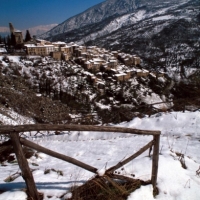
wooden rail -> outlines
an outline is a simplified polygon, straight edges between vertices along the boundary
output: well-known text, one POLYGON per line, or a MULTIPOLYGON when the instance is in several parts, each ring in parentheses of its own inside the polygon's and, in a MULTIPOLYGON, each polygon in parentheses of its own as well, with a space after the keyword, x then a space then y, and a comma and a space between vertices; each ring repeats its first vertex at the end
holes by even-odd
POLYGON ((51 156, 65 161, 71 163, 84 169, 94 173, 98 173, 97 172, 98 169, 97 169, 91 166, 77 160, 68 156, 63 155, 56 152, 50 150, 34 143, 27 140, 23 138, 20 139, 21 144, 36 150, 40 152, 44 153, 51 156))
POLYGON ((106 132, 114 132, 127 133, 141 135, 153 135, 153 140, 148 143, 137 152, 132 155, 126 159, 118 163, 114 166, 106 170, 105 174, 109 175, 113 175, 115 170, 131 161, 133 159, 137 157, 145 151, 150 148, 150 151, 154 146, 153 150, 152 167, 151 183, 155 192, 156 188, 158 168, 159 150, 160 131, 141 130, 129 128, 117 127, 94 126, 90 125, 61 125, 39 124, 35 124, 33 125, 20 125, 14 126, 6 125, 0 126, 0 134, 9 134, 11 139, 18 162, 20 168, 22 172, 22 176, 26 182, 27 188, 27 192, 29 197, 35 200, 39 200, 39 197, 33 176, 30 169, 27 161, 23 153, 22 149, 22 145, 26 146, 49 155, 65 161, 71 163, 84 169, 97 174, 98 173, 98 169, 94 167, 70 157, 50 150, 27 140, 18 136, 20 132, 41 131, 85 131, 106 132))
POLYGON ((18 126, 4 125, 0 126, 0 134, 4 134, 16 132, 20 132, 39 131, 87 131, 106 132, 117 132, 134 134, 143 135, 160 135, 160 131, 141 130, 137 129, 128 128, 120 127, 108 127, 104 126, 84 125, 67 125, 63 124, 61 125, 41 124, 35 124, 31 125, 16 125, 18 126))

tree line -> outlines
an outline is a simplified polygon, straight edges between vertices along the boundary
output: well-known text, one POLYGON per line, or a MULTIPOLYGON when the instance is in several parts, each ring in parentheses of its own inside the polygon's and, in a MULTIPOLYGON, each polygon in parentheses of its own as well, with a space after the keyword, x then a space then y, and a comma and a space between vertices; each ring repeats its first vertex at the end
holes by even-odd
MULTIPOLYGON (((0 44, 4 44, 6 48, 6 49, 10 49, 12 47, 16 47, 16 41, 15 37, 13 33, 10 33, 12 34, 8 34, 7 36, 1 36, 0 34, 0 44)), ((32 38, 30 33, 29 30, 26 30, 26 34, 24 40, 24 42, 27 42, 31 40, 32 38)))

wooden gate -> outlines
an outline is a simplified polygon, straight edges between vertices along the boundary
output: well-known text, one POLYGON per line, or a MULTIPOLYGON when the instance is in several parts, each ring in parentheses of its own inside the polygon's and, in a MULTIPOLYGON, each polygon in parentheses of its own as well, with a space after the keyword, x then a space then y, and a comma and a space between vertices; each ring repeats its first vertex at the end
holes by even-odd
POLYGON ((22 145, 26 146, 49 155, 73 164, 96 174, 98 173, 98 169, 94 167, 82 162, 70 157, 53 151, 38 145, 30 141, 19 136, 19 133, 23 132, 38 131, 85 131, 106 132, 110 132, 127 133, 141 135, 152 135, 154 139, 140 149, 140 150, 124 160, 106 170, 105 174, 110 175, 114 175, 114 171, 119 168, 126 164, 141 154, 148 149, 152 150, 153 146, 152 170, 151 178, 150 182, 153 186, 154 192, 157 188, 156 187, 158 169, 159 151, 159 146, 160 136, 161 132, 159 131, 139 130, 137 129, 118 127, 94 126, 90 125, 61 125, 39 124, 35 124, 33 125, 24 125, 12 126, 8 125, 0 126, 0 134, 9 134, 11 139, 18 163, 22 173, 22 176, 25 181, 27 188, 27 192, 29 197, 35 200, 39 200, 39 196, 37 190, 32 173, 30 169, 27 161, 25 157, 22 149, 22 145))

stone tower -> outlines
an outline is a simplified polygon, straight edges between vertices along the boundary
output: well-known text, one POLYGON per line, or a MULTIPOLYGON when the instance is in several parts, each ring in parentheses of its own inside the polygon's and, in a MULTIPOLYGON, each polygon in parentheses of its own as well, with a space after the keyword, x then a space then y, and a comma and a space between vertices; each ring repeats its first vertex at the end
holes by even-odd
POLYGON ((21 44, 23 44, 23 36, 21 31, 17 30, 15 30, 11 22, 10 24, 9 22, 10 34, 13 34, 15 37, 16 45, 21 44))
POLYGON ((14 34, 14 28, 12 24, 13 23, 9 23, 10 33, 13 34, 14 34))

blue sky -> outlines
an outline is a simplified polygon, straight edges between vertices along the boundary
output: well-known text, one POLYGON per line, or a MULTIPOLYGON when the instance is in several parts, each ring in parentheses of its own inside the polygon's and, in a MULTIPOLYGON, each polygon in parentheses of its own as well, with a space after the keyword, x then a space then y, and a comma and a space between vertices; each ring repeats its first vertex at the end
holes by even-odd
POLYGON ((75 15, 80 13, 93 6, 106 0, 0 0, 0 27, 8 27, 8 22, 12 22, 15 28, 21 30, 40 25, 45 25, 57 23, 58 24, 75 15))

